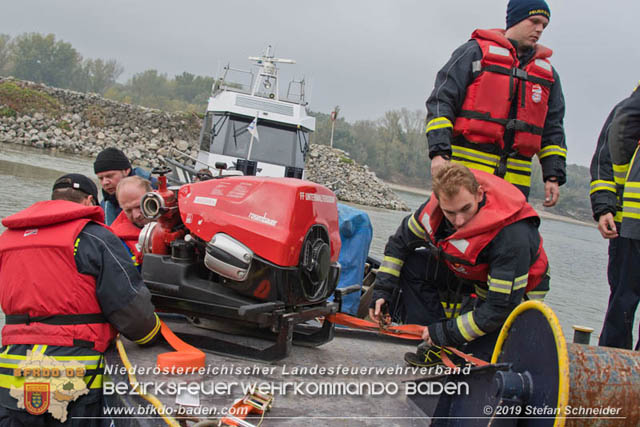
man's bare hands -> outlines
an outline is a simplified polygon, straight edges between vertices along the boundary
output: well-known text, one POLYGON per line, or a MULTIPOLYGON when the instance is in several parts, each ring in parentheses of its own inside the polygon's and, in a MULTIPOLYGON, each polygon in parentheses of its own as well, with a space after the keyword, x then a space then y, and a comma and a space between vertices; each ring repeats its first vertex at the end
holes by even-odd
POLYGON ((545 183, 545 199, 543 203, 544 206, 549 207, 555 206, 559 198, 559 185, 557 181, 553 181, 547 180, 545 183))
POLYGON ((618 237, 618 235, 615 223, 613 214, 609 212, 600 216, 598 220, 598 229, 604 239, 612 239, 618 237))
POLYGON ((431 176, 434 177, 438 169, 448 163, 448 160, 441 156, 434 156, 431 160, 431 176))

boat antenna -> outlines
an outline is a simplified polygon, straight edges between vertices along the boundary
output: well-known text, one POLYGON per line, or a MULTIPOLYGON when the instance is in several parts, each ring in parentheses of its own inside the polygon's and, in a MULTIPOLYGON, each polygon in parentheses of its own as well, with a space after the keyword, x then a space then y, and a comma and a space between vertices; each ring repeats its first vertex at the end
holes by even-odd
POLYGON ((256 95, 261 83, 268 91, 275 83, 275 88, 273 92, 270 93, 270 97, 274 98, 279 101, 278 69, 276 63, 295 64, 295 60, 274 57, 271 51, 273 47, 269 44, 263 55, 259 57, 254 56, 250 56, 248 60, 255 61, 260 68, 257 78, 252 89, 251 95, 256 95))

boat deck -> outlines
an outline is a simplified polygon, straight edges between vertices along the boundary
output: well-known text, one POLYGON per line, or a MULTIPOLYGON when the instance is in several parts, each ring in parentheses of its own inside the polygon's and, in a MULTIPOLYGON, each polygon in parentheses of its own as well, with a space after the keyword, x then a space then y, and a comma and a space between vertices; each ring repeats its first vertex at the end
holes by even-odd
MULTIPOLYGON (((428 420, 415 410, 406 395, 406 385, 403 381, 423 377, 405 364, 402 358, 405 352, 415 350, 415 344, 368 332, 336 328, 336 336, 332 341, 315 348, 294 346, 289 356, 277 362, 248 361, 220 354, 207 353, 204 373, 175 375, 153 372, 157 355, 171 350, 167 344, 158 344, 149 348, 143 348, 123 338, 123 343, 137 379, 165 405, 175 418, 180 419, 176 411, 183 408, 187 420, 219 418, 220 413, 245 395, 243 389, 257 383, 273 387, 274 400, 272 408, 265 416, 262 425, 322 426, 326 425, 387 426, 417 426, 428 425, 428 420), (179 392, 178 387, 194 387, 195 393, 179 392), (179 403, 190 403, 195 406, 183 405, 179 403)), ((150 405, 139 396, 130 396, 119 390, 106 397, 108 405, 133 408, 142 411, 150 405)), ((116 350, 111 349, 107 354, 106 360, 113 384, 128 382, 123 364, 116 350)), ((165 421, 160 417, 137 413, 146 417, 115 419, 117 425, 165 425, 165 421)), ((175 319, 166 322, 173 331, 216 335, 222 333, 195 328, 183 320, 175 319)), ((242 337, 254 346, 264 340, 242 337)), ((250 422, 257 425, 260 418, 246 418, 250 422)))

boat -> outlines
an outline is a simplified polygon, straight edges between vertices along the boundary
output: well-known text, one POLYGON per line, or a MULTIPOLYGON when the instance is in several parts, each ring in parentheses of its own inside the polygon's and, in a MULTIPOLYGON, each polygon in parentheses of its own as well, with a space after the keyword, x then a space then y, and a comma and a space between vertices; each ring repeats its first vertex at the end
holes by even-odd
MULTIPOLYGON (((306 156, 309 149, 309 136, 315 129, 315 118, 307 114, 307 104, 305 90, 306 83, 304 79, 289 81, 285 94, 281 96, 278 64, 295 64, 294 60, 274 57, 272 47, 268 46, 261 56, 249 56, 249 60, 254 62, 258 69, 248 70, 233 68, 229 63, 224 67, 220 76, 215 80, 205 113, 199 140, 199 151, 194 167, 196 172, 202 168, 236 170, 245 175, 304 178, 306 156)), ((183 169, 178 171, 183 182, 191 182, 194 170, 185 175, 183 169)), ((180 167, 180 162, 171 162, 171 166, 180 167)))

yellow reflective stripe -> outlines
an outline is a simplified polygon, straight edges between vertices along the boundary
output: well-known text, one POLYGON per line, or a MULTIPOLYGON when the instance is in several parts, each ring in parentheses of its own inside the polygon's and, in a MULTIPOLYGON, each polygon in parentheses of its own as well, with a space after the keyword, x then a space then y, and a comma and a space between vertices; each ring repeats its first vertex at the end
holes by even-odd
POLYGON ((161 326, 161 323, 159 318, 157 314, 155 312, 154 314, 156 321, 154 328, 144 337, 140 339, 135 341, 138 344, 145 344, 152 340, 154 338, 161 326))
POLYGON ((384 272, 392 275, 396 277, 400 277, 400 273, 403 263, 404 262, 396 258, 390 257, 385 256, 381 265, 379 269, 380 272, 384 272))
POLYGON ((610 191, 616 193, 616 186, 614 182, 610 181, 599 180, 595 180, 590 183, 591 188, 590 193, 591 194, 598 191, 610 191))
POLYGON ((76 255, 78 248, 80 238, 77 238, 74 244, 74 256, 76 255))
POLYGON ((488 290, 481 287, 477 285, 475 285, 475 293, 482 299, 486 299, 488 292, 488 290))
POLYGON ((525 288, 528 282, 528 273, 526 274, 521 276, 514 279, 514 283, 513 288, 514 291, 524 288, 525 288))
POLYGON ((618 223, 622 222, 622 211, 617 211, 615 215, 614 216, 614 222, 618 222, 618 223))
POLYGON ((500 158, 499 156, 468 148, 455 145, 452 145, 452 154, 453 156, 478 162, 495 167, 498 165, 500 158))
POLYGON ((428 122, 426 126, 426 131, 427 133, 433 130, 444 128, 451 128, 453 127, 452 123, 448 118, 444 117, 437 117, 428 122))
POLYGON ((527 293, 527 297, 531 300, 543 300, 548 292, 549 291, 530 291, 528 292, 527 293))
POLYGON ((459 303, 454 304, 443 301, 441 301, 441 304, 445 313, 445 315, 447 319, 451 319, 455 313, 460 311, 463 304, 459 303))
POLYGON ((625 209, 622 213, 622 217, 625 218, 640 219, 640 211, 639 209, 637 213, 635 212, 629 212, 625 209))
POLYGON ((466 341, 471 341, 477 338, 486 334, 486 333, 479 328, 475 322, 473 318, 473 312, 469 312, 456 318, 456 324, 459 331, 466 341))
POLYGON ((624 185, 625 183, 630 164, 628 162, 627 164, 617 165, 618 164, 613 164, 614 180, 615 183, 620 185, 624 185))
POLYGON ((506 181, 515 185, 518 185, 526 187, 531 187, 531 175, 523 175, 515 173, 510 172, 506 172, 504 177, 505 181, 506 181))
POLYGON ((489 291, 501 293, 506 294, 510 294, 512 287, 512 282, 510 281, 491 278, 489 275, 488 281, 489 291))
POLYGON ((557 155, 561 157, 566 158, 566 156, 567 150, 557 145, 550 145, 541 149, 537 154, 539 159, 542 159, 549 156, 553 155, 557 155))
POLYGON ((456 159, 452 159, 452 162, 464 165, 471 169, 476 170, 478 170, 492 174, 495 172, 495 168, 474 162, 468 161, 463 161, 456 159))
POLYGON ((400 267, 402 267, 404 263, 404 261, 400 259, 394 257, 388 256, 384 256, 383 263, 383 264, 386 262, 394 264, 400 267))
POLYGON ((421 239, 426 240, 426 233, 424 229, 421 224, 417 221, 413 215, 409 218, 408 224, 409 228, 412 233, 416 236, 421 239))
POLYGON ((521 160, 517 159, 507 159, 507 168, 509 169, 523 171, 529 173, 531 173, 532 167, 532 162, 530 161, 521 160))
MULTIPOLYGON (((10 375, 0 374, 0 388, 11 389, 12 386, 18 388, 22 389, 25 381, 25 377, 17 377, 10 375)), ((97 374, 95 379, 92 384, 90 388, 93 389, 97 389, 102 387, 103 378, 103 374, 97 374)), ((88 375, 83 378, 85 383, 89 382, 94 375, 88 375)))

